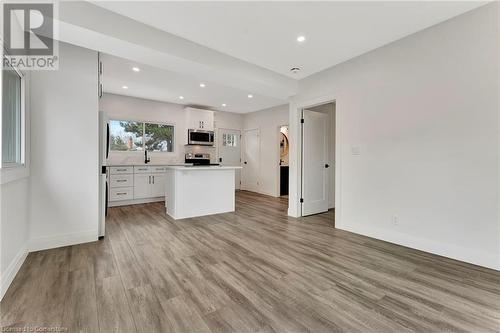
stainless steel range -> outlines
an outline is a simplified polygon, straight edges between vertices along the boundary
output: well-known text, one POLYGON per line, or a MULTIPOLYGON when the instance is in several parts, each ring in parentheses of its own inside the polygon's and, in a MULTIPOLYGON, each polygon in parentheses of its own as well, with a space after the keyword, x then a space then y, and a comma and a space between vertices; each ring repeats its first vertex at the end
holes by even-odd
POLYGON ((210 154, 204 153, 188 153, 186 154, 185 155, 185 163, 192 163, 194 167, 195 166, 218 165, 220 164, 214 164, 210 163, 210 154))

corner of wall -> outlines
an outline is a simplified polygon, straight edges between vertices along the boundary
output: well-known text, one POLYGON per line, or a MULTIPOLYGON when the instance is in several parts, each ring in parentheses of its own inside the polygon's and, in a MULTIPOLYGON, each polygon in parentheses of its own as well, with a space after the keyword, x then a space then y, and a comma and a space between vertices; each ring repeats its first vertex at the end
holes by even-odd
POLYGON ((7 267, 5 271, 0 276, 0 301, 2 300, 7 291, 14 279, 21 267, 27 257, 28 253, 29 253, 26 245, 22 246, 15 257, 7 267))

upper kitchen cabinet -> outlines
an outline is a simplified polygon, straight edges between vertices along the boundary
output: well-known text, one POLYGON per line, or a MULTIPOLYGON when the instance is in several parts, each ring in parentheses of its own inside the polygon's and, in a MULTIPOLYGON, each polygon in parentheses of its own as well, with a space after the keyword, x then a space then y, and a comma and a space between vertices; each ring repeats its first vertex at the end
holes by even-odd
POLYGON ((214 111, 192 108, 189 107, 185 109, 186 113, 186 124, 188 129, 194 129, 210 131, 214 130, 214 111))

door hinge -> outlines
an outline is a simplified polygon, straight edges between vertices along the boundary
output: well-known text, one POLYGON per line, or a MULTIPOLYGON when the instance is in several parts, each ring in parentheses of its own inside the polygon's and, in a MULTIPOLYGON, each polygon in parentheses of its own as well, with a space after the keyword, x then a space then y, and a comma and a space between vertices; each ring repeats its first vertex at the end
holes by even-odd
POLYGON ((304 118, 302 118, 301 121, 302 125, 304 122, 304 118))
POLYGON ((300 203, 303 203, 304 201, 304 199, 302 198, 300 198, 300 203))

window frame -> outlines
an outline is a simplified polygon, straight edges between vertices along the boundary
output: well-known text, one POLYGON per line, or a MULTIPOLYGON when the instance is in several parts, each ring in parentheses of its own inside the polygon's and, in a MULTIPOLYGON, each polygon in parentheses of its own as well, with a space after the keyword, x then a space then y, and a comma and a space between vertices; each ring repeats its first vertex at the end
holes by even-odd
MULTIPOLYGON (((27 107, 27 74, 25 73, 15 66, 11 66, 14 71, 18 74, 21 79, 21 127, 20 158, 20 163, 3 163, 3 155, 0 165, 1 176, 0 183, 2 184, 28 177, 29 173, 29 126, 28 128, 29 111, 27 107)), ((0 106, 3 102, 3 65, 0 69, 0 92, 0 106)), ((0 122, 0 151, 2 148, 2 139, 3 141, 2 131, 3 113, 0 122)), ((0 58, 3 62, 7 54, 4 48, 0 47, 1 53, 0 58)))
POLYGON ((136 153, 143 154, 146 150, 145 125, 146 123, 151 124, 173 126, 173 139, 172 150, 171 152, 165 151, 148 151, 148 154, 176 154, 176 140, 177 142, 176 135, 177 132, 176 127, 176 123, 170 122, 153 121, 149 121, 137 119, 125 118, 121 119, 117 119, 114 117, 109 119, 109 121, 117 121, 132 122, 143 123, 142 139, 143 138, 142 146, 143 150, 131 150, 133 151, 128 150, 124 151, 118 150, 113 150, 112 151, 110 147, 110 153, 121 154, 138 154, 136 153))

